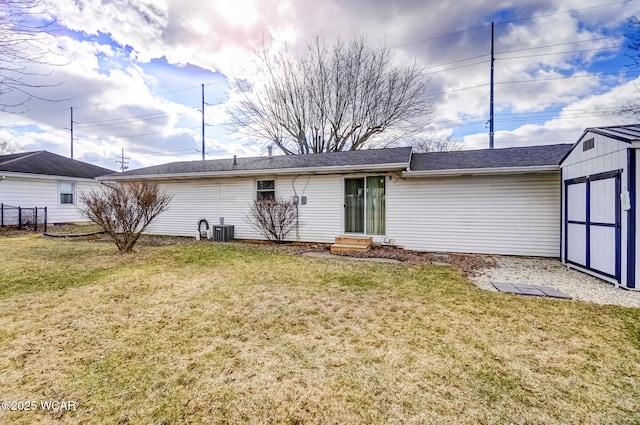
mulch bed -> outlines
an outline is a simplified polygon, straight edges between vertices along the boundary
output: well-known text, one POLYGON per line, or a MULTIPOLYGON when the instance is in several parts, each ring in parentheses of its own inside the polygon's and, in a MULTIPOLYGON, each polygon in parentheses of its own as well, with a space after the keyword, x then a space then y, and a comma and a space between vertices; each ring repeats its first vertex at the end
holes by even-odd
MULTIPOLYGON (((387 246, 372 246, 371 250, 367 252, 337 253, 336 255, 347 256, 361 258, 381 258, 394 259, 409 264, 449 264, 458 268, 468 275, 476 275, 481 269, 493 268, 497 266, 496 260, 493 256, 487 255, 444 253, 429 253, 413 251, 395 247, 387 246)), ((281 250, 295 254, 301 254, 307 252, 328 252, 330 244, 306 243, 296 243, 274 244, 262 241, 247 241, 242 243, 247 243, 263 245, 266 249, 274 249, 281 250)))

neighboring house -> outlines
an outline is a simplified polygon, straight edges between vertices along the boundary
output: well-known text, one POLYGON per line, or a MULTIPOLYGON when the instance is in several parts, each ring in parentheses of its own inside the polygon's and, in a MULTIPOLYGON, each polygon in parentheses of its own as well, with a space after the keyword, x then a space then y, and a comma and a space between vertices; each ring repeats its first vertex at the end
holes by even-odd
POLYGON ((636 231, 640 218, 636 211, 638 176, 637 150, 640 146, 640 125, 587 128, 561 164, 562 180, 562 261, 570 266, 630 289, 637 289, 636 281, 640 262, 636 231))
POLYGON ((412 153, 411 148, 397 148, 288 156, 275 156, 169 163, 102 177, 107 180, 149 179, 157 182, 174 197, 168 209, 149 227, 148 232, 156 234, 194 236, 200 219, 205 218, 213 225, 224 217, 224 225, 235 225, 235 237, 243 239, 264 239, 247 221, 247 214, 254 200, 272 196, 299 201, 299 230, 288 235, 290 240, 333 243, 335 237, 343 234, 372 236, 375 242, 423 251, 482 253, 560 257, 560 162, 571 149, 571 144, 553 145, 486 150, 431 153, 412 153))
POLYGON ((99 185, 94 177, 114 173, 111 170, 44 151, 18 153, 0 156, 0 203, 7 205, 29 208, 38 207, 47 207, 47 219, 49 223, 63 223, 87 221, 77 210, 78 196, 80 192, 99 185))

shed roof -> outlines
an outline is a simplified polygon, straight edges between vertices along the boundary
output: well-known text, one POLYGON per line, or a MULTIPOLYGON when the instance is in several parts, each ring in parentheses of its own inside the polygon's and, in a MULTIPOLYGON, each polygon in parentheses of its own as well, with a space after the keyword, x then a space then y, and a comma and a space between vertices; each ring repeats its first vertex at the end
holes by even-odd
POLYGON ((634 141, 640 140, 640 124, 635 124, 631 125, 599 127, 587 128, 583 134, 583 136, 588 132, 592 132, 598 134, 617 140, 625 142, 630 143, 634 141))
POLYGON ((113 173, 113 171, 108 169, 77 160, 68 158, 46 151, 35 151, 0 156, 0 172, 10 172, 67 177, 84 178, 94 178, 103 175, 113 173))
POLYGON ((475 150, 466 150, 441 152, 413 153, 410 167, 411 171, 428 171, 496 168, 531 167, 553 165, 558 165, 573 146, 572 144, 555 144, 549 145, 475 150))

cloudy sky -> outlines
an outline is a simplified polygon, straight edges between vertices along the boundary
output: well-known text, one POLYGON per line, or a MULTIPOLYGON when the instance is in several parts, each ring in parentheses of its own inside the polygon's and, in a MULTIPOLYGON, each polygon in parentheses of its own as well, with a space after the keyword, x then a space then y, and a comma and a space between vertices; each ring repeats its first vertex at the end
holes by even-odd
MULTIPOLYGON (((429 79, 428 90, 437 100, 425 135, 456 138, 468 149, 488 148, 488 136, 491 22, 495 22, 495 147, 574 142, 586 127, 634 123, 634 118, 617 115, 616 109, 639 97, 640 73, 630 66, 629 52, 624 46, 628 17, 640 15, 640 1, 574 0, 479 0, 474 2, 414 0, 327 0, 319 2, 292 0, 41 0, 49 15, 57 19, 56 36, 46 40, 52 53, 45 75, 26 77, 48 86, 37 90, 38 97, 54 101, 30 99, 26 113, 0 113, 0 138, 13 140, 26 151, 45 149, 68 157, 70 150, 70 110, 73 106, 74 157, 116 170, 120 166, 115 161, 123 148, 132 168, 179 160, 200 160, 202 83, 205 87, 206 158, 261 155, 262 151, 228 132, 225 108, 233 99, 229 91, 230 83, 254 73, 252 53, 266 39, 277 45, 304 46, 317 33, 329 40, 364 35, 373 46, 383 43, 392 48, 397 64, 406 64, 416 59, 424 67, 423 76, 429 79)), ((3 94, 3 104, 20 102, 18 93, 3 94)))

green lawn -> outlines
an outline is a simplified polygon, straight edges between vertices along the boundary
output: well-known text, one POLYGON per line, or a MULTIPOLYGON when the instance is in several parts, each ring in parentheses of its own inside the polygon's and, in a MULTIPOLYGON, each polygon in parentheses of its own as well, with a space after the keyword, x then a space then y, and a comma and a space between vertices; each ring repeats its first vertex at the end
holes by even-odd
POLYGON ((567 301, 530 298, 480 291, 453 267, 396 265, 324 260, 292 255, 257 246, 208 243, 142 247, 133 255, 117 255, 112 244, 24 237, 0 237, 0 400, 31 401, 65 400, 77 403, 76 411, 0 411, 0 423, 113 424, 188 424, 235 423, 332 424, 412 423, 429 424, 640 424, 640 310, 567 301))

